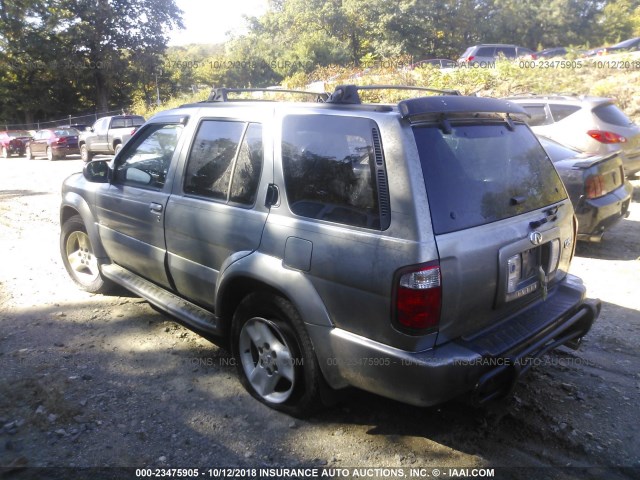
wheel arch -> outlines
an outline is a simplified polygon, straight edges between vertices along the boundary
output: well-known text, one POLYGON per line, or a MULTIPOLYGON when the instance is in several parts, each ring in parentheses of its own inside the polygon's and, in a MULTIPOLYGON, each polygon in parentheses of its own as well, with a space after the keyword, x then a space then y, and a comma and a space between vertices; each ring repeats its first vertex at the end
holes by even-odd
POLYGON ((97 224, 89 206, 85 200, 79 194, 72 192, 67 192, 63 197, 60 213, 60 224, 61 226, 70 218, 76 215, 81 217, 90 239, 95 256, 101 259, 107 259, 108 257, 100 239, 97 224))
POLYGON ((311 282, 302 272, 284 267, 278 258, 255 252, 238 260, 230 265, 220 274, 216 287, 216 312, 221 318, 230 319, 238 305, 247 294, 257 291, 267 291, 287 299, 297 310, 305 323, 315 325, 327 327, 334 327, 329 314, 319 294, 311 282))

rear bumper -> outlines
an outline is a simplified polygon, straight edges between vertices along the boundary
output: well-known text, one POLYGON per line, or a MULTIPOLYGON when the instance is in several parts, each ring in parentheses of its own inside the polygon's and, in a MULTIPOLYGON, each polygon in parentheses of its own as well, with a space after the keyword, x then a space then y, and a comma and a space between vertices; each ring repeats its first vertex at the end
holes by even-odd
POLYGON ((52 146, 53 151, 58 155, 68 155, 79 154, 80 152, 78 145, 77 144, 75 145, 56 145, 52 146))
POLYGON ((552 349, 565 344, 575 347, 589 330, 600 313, 600 301, 584 301, 585 289, 578 277, 568 276, 549 295, 546 301, 538 301, 516 315, 470 338, 462 338, 423 352, 411 352, 400 350, 342 330, 307 325, 323 372, 329 384, 335 388, 350 385, 416 406, 428 406, 437 404, 472 391, 479 402, 484 402, 508 393, 520 377, 534 364, 534 360, 552 349))
POLYGON ((627 180, 625 183, 616 190, 596 199, 587 200, 580 204, 576 210, 576 215, 578 219, 578 239, 585 241, 599 241, 606 230, 608 230, 622 219, 628 216, 633 191, 633 187, 627 180))

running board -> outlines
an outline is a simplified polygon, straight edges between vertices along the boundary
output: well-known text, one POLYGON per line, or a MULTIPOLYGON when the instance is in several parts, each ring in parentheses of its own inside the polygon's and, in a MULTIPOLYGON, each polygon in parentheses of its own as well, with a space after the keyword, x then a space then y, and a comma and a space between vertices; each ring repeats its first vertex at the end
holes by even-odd
POLYGON ((216 315, 178 296, 115 264, 101 265, 101 271, 104 276, 145 299, 149 302, 185 323, 190 327, 202 333, 217 336, 222 336, 224 332, 220 321, 216 315))

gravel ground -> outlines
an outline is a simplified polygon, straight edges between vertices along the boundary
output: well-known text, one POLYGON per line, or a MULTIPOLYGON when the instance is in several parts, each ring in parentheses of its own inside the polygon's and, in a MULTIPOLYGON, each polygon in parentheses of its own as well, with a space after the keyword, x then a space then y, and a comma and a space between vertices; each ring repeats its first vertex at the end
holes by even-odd
POLYGON ((151 468, 282 467, 348 468, 350 476, 358 476, 352 468, 493 468, 505 478, 529 478, 533 467, 538 478, 640 478, 640 438, 637 419, 640 408, 640 181, 634 181, 635 195, 630 217, 610 231, 602 244, 580 245, 571 272, 583 277, 591 295, 603 301, 602 315, 577 352, 561 348, 549 355, 518 386, 513 397, 479 410, 457 400, 434 408, 414 408, 358 391, 348 391, 340 403, 303 422, 263 407, 241 388, 230 355, 151 308, 146 302, 124 291, 106 297, 79 291, 66 275, 58 251, 60 184, 67 175, 83 168, 80 159, 53 162, 13 158, 0 160, 4 170, 0 180, 0 477, 26 479, 33 470, 20 467, 147 467, 151 468))

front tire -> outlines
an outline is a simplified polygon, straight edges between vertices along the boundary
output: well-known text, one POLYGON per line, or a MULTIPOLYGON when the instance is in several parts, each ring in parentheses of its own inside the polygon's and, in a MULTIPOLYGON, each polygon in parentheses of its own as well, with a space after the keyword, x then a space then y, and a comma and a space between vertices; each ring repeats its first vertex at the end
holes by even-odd
POLYGON ((63 224, 60 239, 60 246, 63 262, 66 269, 73 281, 83 289, 92 293, 104 293, 111 289, 113 285, 111 281, 103 277, 100 268, 100 263, 95 255, 85 226, 80 216, 76 215, 70 218, 63 224))
POLYGON ((80 148, 80 153, 82 160, 86 163, 90 162, 93 158, 93 154, 89 151, 86 144, 82 144, 80 148))
POLYGON ((279 296, 266 293, 252 293, 241 302, 234 315, 232 327, 232 348, 241 382, 251 395, 268 406, 275 409, 297 417, 306 417, 319 409, 322 405, 320 389, 323 379, 310 339, 299 314, 290 302, 279 296))

